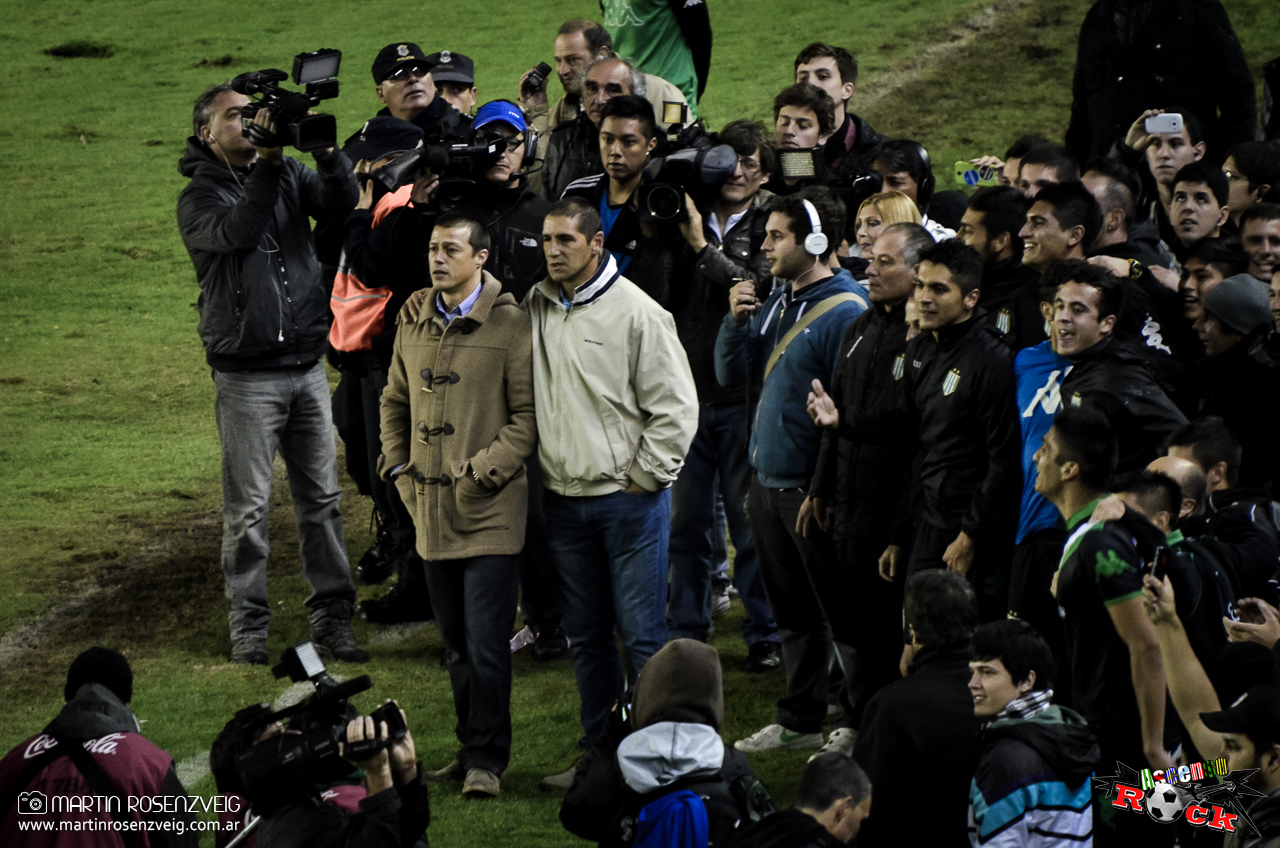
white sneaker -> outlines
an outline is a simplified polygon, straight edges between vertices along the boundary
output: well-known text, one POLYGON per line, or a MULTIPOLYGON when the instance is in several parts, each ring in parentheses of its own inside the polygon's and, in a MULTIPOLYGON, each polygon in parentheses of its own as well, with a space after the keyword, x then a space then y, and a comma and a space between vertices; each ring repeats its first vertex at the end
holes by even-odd
POLYGON ((712 616, 715 617, 720 615, 729 610, 731 606, 731 600, 727 590, 726 592, 712 596, 712 616))
POLYGON ((835 728, 831 733, 827 741, 820 750, 809 758, 809 762, 823 755, 831 753, 838 753, 848 757, 852 757, 852 752, 857 736, 857 731, 852 728, 835 728))
POLYGON ((735 748, 746 753, 750 753, 768 750, 788 750, 820 747, 823 743, 822 733, 794 733, 779 724, 771 724, 747 738, 735 742, 735 748))

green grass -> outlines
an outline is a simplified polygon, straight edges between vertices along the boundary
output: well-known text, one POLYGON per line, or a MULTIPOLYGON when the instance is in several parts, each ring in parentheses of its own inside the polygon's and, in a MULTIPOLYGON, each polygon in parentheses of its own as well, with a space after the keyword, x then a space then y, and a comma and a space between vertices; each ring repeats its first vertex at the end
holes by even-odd
MULTIPOLYGON (((425 50, 448 48, 476 57, 481 100, 512 94, 522 71, 547 55, 556 22, 599 12, 594 2, 496 0, 483 6, 436 3, 412 8, 384 0, 211 4, 52 0, 8 8, 0 37, 0 91, 8 119, 0 127, 0 178, 5 188, 0 211, 0 552, 0 632, 12 638, 28 622, 42 622, 0 666, 10 719, 0 733, 0 752, 41 728, 58 708, 64 668, 83 647, 100 642, 124 650, 135 664, 135 706, 148 736, 181 761, 203 753, 233 708, 273 697, 282 688, 264 669, 229 667, 219 564, 219 456, 208 370, 195 331, 197 286, 173 219, 191 103, 202 88, 244 70, 288 66, 293 53, 328 46, 344 49, 343 96, 326 104, 346 136, 377 109, 367 68, 376 50, 394 37, 416 38, 425 50), (58 606, 91 590, 95 600, 68 608, 58 606)), ((711 4, 717 48, 701 113, 713 129, 736 117, 768 118, 773 95, 790 82, 793 54, 816 37, 849 46, 860 56, 861 78, 853 106, 885 134, 918 138, 932 151, 940 188, 951 187, 950 163, 1003 149, 1023 131, 1059 137, 1065 127, 1076 32, 1089 0, 1001 2, 997 32, 923 71, 864 111, 857 104, 914 71, 920 46, 940 39, 990 4, 959 0, 827 0, 806 4, 739 0, 711 4)), ((574 845, 558 825, 555 800, 538 794, 537 780, 568 765, 578 734, 576 693, 567 662, 540 666, 517 655, 514 696, 515 748, 502 799, 490 804, 464 803, 444 789, 433 791, 432 841, 438 845, 574 845)), ((406 706, 424 763, 439 766, 453 753, 451 702, 437 632, 429 627, 397 645, 374 645, 373 690, 358 701, 365 709, 392 695, 406 706)), ((276 617, 269 646, 274 655, 307 633, 291 512, 281 469, 273 499, 271 581, 276 617)), ((735 669, 745 653, 735 629, 738 605, 713 637, 726 667, 726 739, 740 738, 770 721, 782 676, 746 677, 735 669)), ((1280 54, 1280 31, 1268 0, 1227 0, 1252 68, 1280 54)), ((788 801, 805 757, 781 753, 753 761, 780 801, 788 801)), ((344 504, 349 548, 357 556, 368 543, 369 504, 351 493, 344 504)), ((209 779, 189 787, 207 795, 209 779)), ((348 676, 367 669, 338 666, 348 676)), ((359 624, 363 640, 376 632, 359 624)))

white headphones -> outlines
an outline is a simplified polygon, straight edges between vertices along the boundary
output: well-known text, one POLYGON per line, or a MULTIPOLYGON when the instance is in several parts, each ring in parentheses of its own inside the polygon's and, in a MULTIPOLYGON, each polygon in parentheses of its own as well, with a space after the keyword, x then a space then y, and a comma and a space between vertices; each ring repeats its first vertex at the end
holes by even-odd
POLYGON ((812 231, 804 238, 803 246, 807 254, 818 257, 827 251, 829 244, 827 236, 823 233, 816 208, 808 199, 802 199, 802 203, 809 217, 812 231))

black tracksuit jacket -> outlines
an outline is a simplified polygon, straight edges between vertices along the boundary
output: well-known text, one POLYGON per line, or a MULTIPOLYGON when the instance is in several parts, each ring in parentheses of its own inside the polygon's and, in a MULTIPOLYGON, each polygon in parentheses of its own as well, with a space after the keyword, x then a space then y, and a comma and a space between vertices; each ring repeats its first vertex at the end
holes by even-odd
POLYGON ((937 341, 928 331, 915 338, 905 348, 903 400, 896 408, 879 413, 847 407, 841 410, 840 434, 851 439, 901 444, 904 437, 918 436, 920 452, 919 484, 924 496, 920 519, 945 532, 957 527, 976 540, 990 538, 998 543, 1013 535, 1009 517, 1016 517, 1021 484, 1020 441, 1012 353, 986 321, 981 309, 970 320, 939 329, 937 341))

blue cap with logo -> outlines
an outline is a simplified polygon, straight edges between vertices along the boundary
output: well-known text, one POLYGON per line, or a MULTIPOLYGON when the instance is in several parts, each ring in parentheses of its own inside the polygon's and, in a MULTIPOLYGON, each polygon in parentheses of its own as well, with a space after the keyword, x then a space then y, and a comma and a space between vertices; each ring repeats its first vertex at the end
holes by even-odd
POLYGON ((522 133, 527 130, 527 124, 523 111, 515 104, 506 100, 493 100, 480 107, 473 120, 473 128, 478 130, 485 125, 497 121, 504 121, 522 133))

